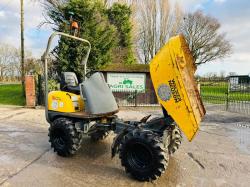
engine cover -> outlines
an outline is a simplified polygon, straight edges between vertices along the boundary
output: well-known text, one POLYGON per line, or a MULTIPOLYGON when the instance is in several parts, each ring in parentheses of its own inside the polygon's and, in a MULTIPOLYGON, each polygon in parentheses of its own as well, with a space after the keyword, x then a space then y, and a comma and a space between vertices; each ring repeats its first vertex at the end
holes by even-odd
POLYGON ((53 91, 49 93, 48 98, 48 110, 51 111, 61 112, 68 113, 83 111, 84 109, 84 103, 80 96, 72 93, 61 91, 53 91))

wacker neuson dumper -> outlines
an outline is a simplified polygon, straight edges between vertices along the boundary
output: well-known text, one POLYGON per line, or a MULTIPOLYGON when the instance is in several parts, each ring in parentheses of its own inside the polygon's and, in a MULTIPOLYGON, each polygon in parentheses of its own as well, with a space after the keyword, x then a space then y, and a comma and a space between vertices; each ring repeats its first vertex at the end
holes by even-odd
POLYGON ((169 160, 169 155, 172 155, 180 146, 182 139, 181 130, 190 142, 198 131, 200 122, 205 114, 205 110, 200 97, 194 75, 196 69, 187 44, 183 36, 179 35, 170 39, 168 43, 159 51, 150 64, 150 72, 156 95, 163 112, 162 117, 150 119, 150 116, 146 116, 139 121, 124 121, 120 119, 115 115, 119 109, 115 99, 104 78, 101 73, 87 73, 87 61, 91 51, 91 45, 89 41, 70 35, 64 33, 56 32, 50 36, 47 48, 42 58, 45 65, 46 119, 50 125, 49 132, 49 139, 51 146, 58 155, 66 157, 74 155, 81 146, 83 136, 87 135, 96 141, 103 139, 113 130, 116 134, 112 146, 112 158, 118 153, 121 160, 121 164, 125 167, 125 171, 135 178, 141 181, 151 181, 156 179, 161 176, 167 168, 169 160), (48 61, 51 42, 56 35, 73 39, 83 42, 88 48, 86 56, 83 60, 84 70, 84 79, 80 85, 74 72, 62 72, 62 79, 60 85, 60 91, 48 91, 48 61))

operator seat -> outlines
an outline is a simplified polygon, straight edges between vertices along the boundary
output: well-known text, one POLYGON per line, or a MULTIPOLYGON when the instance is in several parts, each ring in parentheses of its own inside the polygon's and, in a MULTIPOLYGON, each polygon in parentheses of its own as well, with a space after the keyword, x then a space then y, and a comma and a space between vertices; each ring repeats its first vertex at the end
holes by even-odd
POLYGON ((99 72, 97 72, 93 74, 87 79, 84 82, 80 84, 81 90, 83 93, 81 94, 83 99, 85 100, 86 107, 85 109, 88 113, 96 115, 109 114, 113 114, 118 112, 118 106, 116 102, 115 98, 113 94, 105 80, 103 74, 99 72))
POLYGON ((78 80, 76 74, 73 72, 63 72, 61 77, 60 86, 60 90, 63 91, 73 93, 79 95, 80 93, 80 89, 78 80))

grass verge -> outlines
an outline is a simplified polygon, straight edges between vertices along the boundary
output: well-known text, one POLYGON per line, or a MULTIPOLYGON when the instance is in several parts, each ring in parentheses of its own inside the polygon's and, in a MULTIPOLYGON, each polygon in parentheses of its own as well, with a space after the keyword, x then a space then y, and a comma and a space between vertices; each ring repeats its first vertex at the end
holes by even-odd
POLYGON ((0 104, 5 105, 11 105, 24 106, 25 104, 25 98, 22 94, 22 85, 20 84, 2 84, 4 85, 0 85, 0 104))

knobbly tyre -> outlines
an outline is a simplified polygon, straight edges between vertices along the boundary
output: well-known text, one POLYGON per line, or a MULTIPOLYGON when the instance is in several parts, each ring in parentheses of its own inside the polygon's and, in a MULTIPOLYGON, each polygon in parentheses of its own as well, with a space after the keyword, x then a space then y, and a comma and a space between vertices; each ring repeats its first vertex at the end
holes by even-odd
POLYGON ((104 78, 101 73, 87 73, 87 61, 91 50, 91 46, 90 42, 84 39, 64 33, 56 32, 51 35, 48 42, 47 48, 42 58, 45 68, 45 107, 46 119, 50 125, 49 130, 49 142, 56 153, 61 156, 68 157, 76 154, 80 147, 83 139, 83 135, 88 135, 95 141, 102 140, 113 130, 116 134, 112 146, 112 157, 118 154, 125 171, 138 180, 143 181, 151 181, 156 179, 162 175, 168 166, 169 158, 180 146, 182 139, 181 130, 190 142, 198 130, 200 122, 205 114, 205 110, 202 103, 197 87, 194 76, 196 68, 187 45, 183 36, 177 36, 170 39, 169 41, 154 58, 150 64, 150 71, 151 77, 158 100, 162 108, 163 113, 162 117, 150 119, 150 115, 145 117, 139 121, 124 121, 120 119, 115 115, 119 109, 115 99, 104 78), (48 91, 48 57, 52 40, 57 34, 61 37, 67 37, 85 43, 88 48, 87 53, 82 63, 84 66, 84 79, 80 85, 74 72, 63 72, 60 87, 60 91, 48 91))

